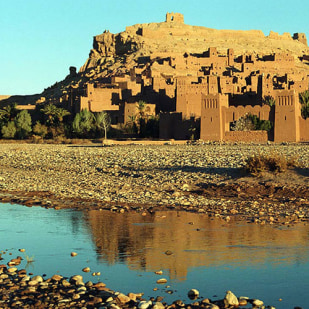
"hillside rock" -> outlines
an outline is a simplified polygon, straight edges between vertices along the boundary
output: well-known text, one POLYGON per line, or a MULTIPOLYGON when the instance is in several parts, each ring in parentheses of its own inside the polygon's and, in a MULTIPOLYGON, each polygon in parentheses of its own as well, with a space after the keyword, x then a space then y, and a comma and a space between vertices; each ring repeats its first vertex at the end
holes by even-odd
POLYGON ((125 31, 117 34, 113 34, 108 31, 94 37, 93 43, 93 47, 87 60, 80 70, 81 73, 94 69, 98 72, 102 72, 107 67, 106 64, 113 62, 113 68, 119 67, 124 63, 127 70, 131 69, 128 65, 133 58, 137 63, 140 57, 153 59, 156 57, 167 57, 193 53, 194 54, 203 53, 210 47, 216 47, 219 53, 225 54, 228 48, 233 48, 236 55, 247 53, 257 54, 262 55, 271 53, 288 51, 294 55, 294 57, 299 57, 309 52, 305 34, 301 33, 295 33, 293 37, 288 33, 281 34, 271 31, 267 37, 261 30, 250 30, 246 31, 240 30, 220 30, 196 26, 186 25, 181 17, 177 20, 171 21, 167 13, 166 21, 160 23, 138 24, 127 27, 125 31))

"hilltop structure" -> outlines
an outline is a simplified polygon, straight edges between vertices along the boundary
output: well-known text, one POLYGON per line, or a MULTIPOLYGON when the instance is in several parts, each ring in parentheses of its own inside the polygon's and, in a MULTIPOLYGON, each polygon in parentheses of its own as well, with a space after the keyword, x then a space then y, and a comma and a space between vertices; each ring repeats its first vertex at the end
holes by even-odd
POLYGON ((265 141, 272 138, 275 142, 290 141, 309 141, 309 120, 302 119, 300 109, 299 94, 309 89, 309 50, 305 33, 300 33, 280 35, 271 31, 267 37, 262 31, 254 30, 247 31, 221 30, 186 25, 182 13, 167 13, 165 22, 160 23, 140 24, 128 27, 124 32, 113 34, 108 31, 94 37, 93 46, 87 60, 77 74, 75 68, 70 67, 70 73, 64 81, 47 89, 43 94, 50 101, 61 104, 74 114, 85 108, 93 112, 106 111, 111 114, 113 123, 124 123, 137 112, 136 107, 140 100, 146 101, 147 116, 160 114, 160 138, 188 139, 194 131, 195 137, 206 140, 265 141), (273 135, 263 131, 248 132, 244 131, 230 131, 231 124, 249 113, 263 120, 270 120, 274 125, 273 135), (269 107, 267 98, 276 103, 269 107))

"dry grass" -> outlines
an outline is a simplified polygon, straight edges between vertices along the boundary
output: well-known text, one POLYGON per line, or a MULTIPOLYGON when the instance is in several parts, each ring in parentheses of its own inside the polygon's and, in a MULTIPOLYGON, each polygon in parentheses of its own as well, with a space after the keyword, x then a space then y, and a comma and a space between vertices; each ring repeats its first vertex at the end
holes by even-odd
POLYGON ((273 153, 269 154, 260 154, 254 155, 246 159, 245 165, 244 167, 246 171, 254 175, 258 175, 264 172, 280 173, 284 172, 289 168, 300 167, 299 158, 294 156, 289 158, 277 153, 273 153))

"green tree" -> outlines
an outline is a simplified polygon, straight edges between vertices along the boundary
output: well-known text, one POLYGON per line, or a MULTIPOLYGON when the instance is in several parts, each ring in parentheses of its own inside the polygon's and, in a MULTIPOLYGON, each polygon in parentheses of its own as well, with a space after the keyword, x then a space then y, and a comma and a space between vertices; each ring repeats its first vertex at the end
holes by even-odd
POLYGON ((28 111, 24 110, 21 110, 17 115, 15 119, 16 133, 16 137, 22 139, 23 139, 29 136, 30 132, 32 131, 31 127, 32 123, 31 117, 28 111))
POLYGON ((76 114, 72 124, 72 128, 73 134, 74 134, 79 137, 89 137, 94 134, 93 133, 94 129, 95 117, 93 113, 87 110, 82 110, 81 112, 76 114))
POLYGON ((12 139, 14 138, 16 133, 16 129, 15 122, 13 121, 9 121, 7 124, 7 125, 2 126, 2 127, 1 131, 3 138, 12 139))
POLYGON ((304 119, 305 119, 309 118, 309 90, 307 90, 299 94, 299 97, 301 105, 301 114, 304 119))
POLYGON ((104 112, 100 112, 95 115, 95 124, 100 133, 100 131, 104 131, 104 138, 106 141, 107 137, 107 131, 109 130, 111 123, 111 119, 108 113, 104 112))

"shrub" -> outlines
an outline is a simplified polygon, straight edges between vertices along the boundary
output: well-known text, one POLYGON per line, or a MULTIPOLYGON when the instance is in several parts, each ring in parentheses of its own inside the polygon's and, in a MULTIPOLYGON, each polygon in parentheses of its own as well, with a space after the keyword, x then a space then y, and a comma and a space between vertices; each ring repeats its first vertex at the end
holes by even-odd
POLYGON ((236 121, 232 123, 231 127, 231 131, 249 131, 254 130, 255 127, 250 118, 249 118, 247 114, 246 116, 240 118, 236 121))
POLYGON ((259 174, 263 172, 271 172, 278 173, 285 172, 288 167, 299 167, 299 161, 297 157, 292 157, 288 159, 282 155, 275 153, 270 154, 260 154, 254 155, 246 159, 246 162, 244 167, 246 171, 254 175, 259 174))
POLYGON ((240 118, 236 121, 232 123, 231 127, 231 131, 242 131, 261 130, 270 131, 273 127, 272 123, 268 120, 261 120, 255 115, 250 114, 246 114, 246 115, 240 118))
POLYGON ((48 130, 47 126, 40 123, 41 122, 36 122, 35 126, 33 128, 33 132, 37 135, 43 138, 47 135, 48 131, 48 130))
POLYGON ((35 144, 42 144, 44 141, 42 137, 37 135, 33 135, 30 137, 30 141, 35 144))

